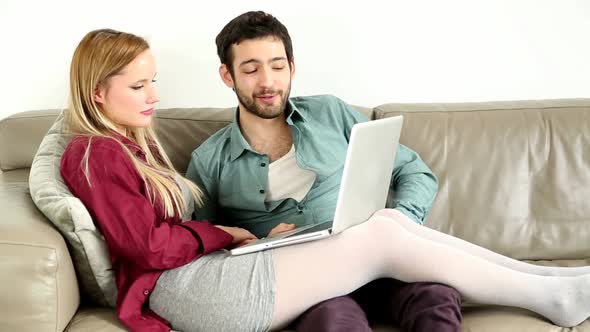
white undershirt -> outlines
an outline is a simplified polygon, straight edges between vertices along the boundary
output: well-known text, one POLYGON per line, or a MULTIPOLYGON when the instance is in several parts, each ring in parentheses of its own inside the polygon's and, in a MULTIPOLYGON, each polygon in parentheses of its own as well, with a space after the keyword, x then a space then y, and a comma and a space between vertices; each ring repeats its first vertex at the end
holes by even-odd
POLYGON ((312 171, 303 169, 297 164, 296 159, 295 148, 293 144, 290 150, 286 155, 273 162, 269 165, 268 180, 265 201, 275 201, 288 198, 292 198, 299 202, 304 198, 311 188, 317 175, 312 171))

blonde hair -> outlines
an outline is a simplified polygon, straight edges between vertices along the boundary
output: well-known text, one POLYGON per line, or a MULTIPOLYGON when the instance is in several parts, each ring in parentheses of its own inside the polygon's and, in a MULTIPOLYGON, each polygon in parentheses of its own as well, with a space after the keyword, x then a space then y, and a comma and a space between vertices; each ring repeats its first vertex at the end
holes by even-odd
POLYGON ((101 84, 108 84, 109 78, 119 73, 140 54, 149 49, 149 45, 145 39, 128 33, 107 29, 90 31, 81 41, 75 51, 71 62, 70 73, 70 91, 69 106, 65 114, 66 129, 72 134, 86 136, 90 138, 82 164, 87 181, 90 185, 90 179, 88 171, 88 158, 92 137, 99 137, 110 138, 119 143, 123 150, 133 163, 146 185, 146 191, 153 206, 159 201, 163 206, 165 217, 181 216, 188 204, 183 197, 182 190, 176 180, 184 182, 190 194, 198 205, 202 205, 202 192, 195 184, 178 174, 159 142, 152 127, 139 128, 131 127, 126 128, 128 138, 138 144, 145 153, 146 161, 144 161, 131 152, 124 143, 115 138, 116 126, 100 109, 93 97, 96 89, 101 84))

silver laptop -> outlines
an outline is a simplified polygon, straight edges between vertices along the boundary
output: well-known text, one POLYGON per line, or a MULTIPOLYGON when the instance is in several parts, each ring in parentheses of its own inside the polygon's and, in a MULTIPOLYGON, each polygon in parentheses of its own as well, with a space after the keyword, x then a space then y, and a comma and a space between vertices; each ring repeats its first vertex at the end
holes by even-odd
POLYGON ((260 239, 243 246, 235 248, 230 251, 231 255, 238 255, 321 239, 341 232, 348 228, 364 222, 375 212, 385 207, 388 192, 403 122, 403 116, 397 116, 357 124, 353 126, 347 151, 333 222, 328 222, 300 227, 291 231, 260 239))

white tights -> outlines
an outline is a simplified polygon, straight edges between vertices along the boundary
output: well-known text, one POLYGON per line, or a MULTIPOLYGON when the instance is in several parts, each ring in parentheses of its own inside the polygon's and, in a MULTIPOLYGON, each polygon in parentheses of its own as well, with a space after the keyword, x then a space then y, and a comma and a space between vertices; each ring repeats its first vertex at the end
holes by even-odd
POLYGON ((393 210, 381 210, 366 222, 327 239, 276 249, 273 254, 277 288, 272 329, 282 328, 313 305, 328 299, 347 294, 375 279, 389 277, 408 282, 437 282, 455 287, 468 302, 520 307, 539 313, 558 325, 568 327, 577 325, 584 321, 590 314, 590 267, 570 268, 540 267, 508 258, 454 237, 415 224, 400 212, 393 210))

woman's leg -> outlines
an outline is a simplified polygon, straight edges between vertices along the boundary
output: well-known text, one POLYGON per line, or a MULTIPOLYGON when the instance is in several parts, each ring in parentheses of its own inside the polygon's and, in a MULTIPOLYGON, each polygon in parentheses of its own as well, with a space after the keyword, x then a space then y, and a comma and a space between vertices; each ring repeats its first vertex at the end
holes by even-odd
POLYGON ((468 300, 475 303, 492 304, 520 307, 535 311, 561 326, 571 326, 579 324, 587 318, 590 312, 590 275, 575 277, 563 277, 541 276, 515 271, 469 254, 450 246, 418 237, 390 218, 376 216, 365 222, 329 239, 276 249, 274 253, 274 264, 276 280, 276 297, 272 328, 283 327, 311 306, 324 300, 349 293, 372 280, 383 277, 390 277, 409 282, 429 281, 442 283, 455 287, 468 300))
POLYGON ((383 209, 375 214, 375 216, 384 216, 396 219, 398 223, 412 233, 419 237, 426 239, 458 249, 475 256, 482 258, 491 262, 511 269, 517 271, 533 274, 548 276, 576 276, 590 274, 590 266, 574 267, 557 267, 541 266, 520 261, 499 254, 456 237, 419 225, 399 211, 390 209, 383 209))

